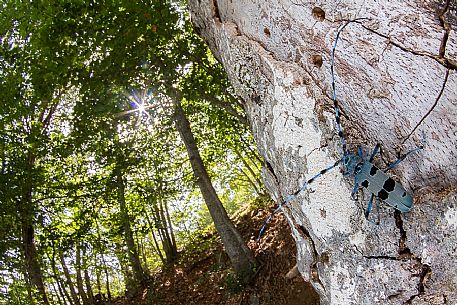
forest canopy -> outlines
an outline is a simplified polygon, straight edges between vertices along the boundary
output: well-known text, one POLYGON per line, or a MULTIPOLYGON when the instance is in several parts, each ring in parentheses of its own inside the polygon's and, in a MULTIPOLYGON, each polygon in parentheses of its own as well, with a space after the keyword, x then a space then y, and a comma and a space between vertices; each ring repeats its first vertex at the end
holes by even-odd
POLYGON ((153 271, 178 259, 183 255, 184 246, 197 242, 213 229, 211 218, 203 202, 186 148, 177 129, 176 107, 182 110, 189 123, 203 162, 218 194, 230 214, 263 192, 259 178, 260 158, 256 152, 241 104, 235 97, 221 65, 215 60, 204 43, 194 34, 184 4, 178 1, 6 1, 0 4, 0 99, 0 159, 0 304, 89 304, 95 295, 116 296, 133 289, 152 276, 153 271))

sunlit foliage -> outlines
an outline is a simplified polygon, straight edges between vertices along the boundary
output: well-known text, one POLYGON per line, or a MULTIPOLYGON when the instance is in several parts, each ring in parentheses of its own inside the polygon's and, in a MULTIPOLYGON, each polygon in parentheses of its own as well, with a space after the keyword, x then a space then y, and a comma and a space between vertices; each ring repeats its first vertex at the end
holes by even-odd
POLYGON ((229 211, 235 211, 240 204, 250 200, 262 191, 258 177, 260 164, 239 103, 233 96, 224 72, 203 43, 193 32, 185 8, 181 2, 159 1, 19 1, 5 0, 0 5, 0 150, 0 304, 26 304, 38 301, 45 302, 36 290, 41 279, 49 303, 82 302, 100 293, 106 297, 123 294, 132 277, 125 223, 129 223, 139 259, 146 277, 174 258, 167 247, 174 246, 179 252, 211 228, 211 221, 201 202, 183 146, 173 125, 170 90, 178 91, 186 102, 183 106, 189 117, 205 162, 229 211), (121 191, 125 200, 125 210, 119 204, 121 191), (122 176, 123 188, 118 184, 122 176))

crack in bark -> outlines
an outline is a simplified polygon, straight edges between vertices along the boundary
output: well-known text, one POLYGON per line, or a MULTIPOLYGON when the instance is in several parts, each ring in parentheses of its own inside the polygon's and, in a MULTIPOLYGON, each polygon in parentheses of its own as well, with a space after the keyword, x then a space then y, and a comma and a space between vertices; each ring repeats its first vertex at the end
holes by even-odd
POLYGON ((397 211, 396 209, 394 213, 395 223, 400 232, 400 238, 398 244, 398 248, 399 248, 398 252, 401 258, 402 256, 411 257, 412 255, 410 249, 408 248, 406 244, 407 236, 406 232, 403 227, 403 221, 401 217, 401 212, 397 211))
POLYGON ((328 144, 323 144, 325 145, 320 145, 320 147, 317 147, 311 150, 306 156, 307 159, 312 153, 314 153, 316 151, 318 151, 324 148, 328 147, 328 144))
MULTIPOLYGON (((358 24, 362 27, 368 31, 377 35, 387 40, 389 44, 391 44, 405 52, 411 53, 411 54, 419 56, 424 56, 433 59, 446 68, 452 70, 457 70, 457 61, 441 56, 441 54, 437 55, 428 52, 422 51, 417 51, 406 47, 397 42, 393 41, 390 36, 379 32, 365 25, 359 21, 352 21, 357 24, 358 24)), ((446 40, 447 42, 447 37, 446 40)), ((443 45, 443 40, 442 43, 443 45)))
POLYGON ((449 75, 449 69, 446 70, 446 71, 444 80, 440 91, 434 103, 430 109, 428 111, 421 119, 416 125, 413 129, 408 135, 402 142, 401 144, 404 144, 416 130, 422 123, 430 114, 434 109, 437 105, 444 91, 449 75))
POLYGON ((214 6, 213 12, 213 16, 212 14, 213 19, 220 23, 222 23, 221 17, 220 16, 218 4, 217 0, 213 0, 212 3, 213 1, 213 8, 214 6))
POLYGON ((425 294, 425 284, 427 281, 432 272, 431 268, 430 266, 426 264, 422 264, 421 260, 417 259, 418 262, 421 266, 421 271, 419 275, 419 281, 417 287, 418 293, 417 293, 413 295, 406 301, 401 305, 411 305, 414 299, 421 296, 425 294))
POLYGON ((328 262, 329 260, 328 254, 319 255, 315 243, 310 234, 308 230, 302 225, 300 225, 296 224, 295 226, 298 231, 302 237, 304 239, 308 240, 311 246, 313 254, 313 262, 310 267, 310 270, 311 280, 321 285, 322 288, 325 292, 325 287, 320 279, 318 270, 317 265, 318 262, 328 262))
POLYGON ((417 286, 417 293, 411 296, 408 300, 403 303, 403 305, 411 305, 413 300, 417 297, 421 296, 421 295, 425 294, 425 284, 432 272, 431 268, 428 264, 423 264, 421 258, 415 257, 407 246, 406 244, 407 236, 406 232, 403 227, 403 221, 401 217, 401 213, 398 211, 394 211, 395 222, 397 227, 400 231, 399 247, 399 251, 398 251, 400 258, 409 258, 416 261, 420 265, 421 271, 418 275, 419 279, 417 286))
POLYGON ((450 0, 447 0, 444 5, 443 9, 442 10, 438 15, 438 19, 440 20, 440 23, 443 28, 445 32, 444 32, 439 51, 439 56, 443 58, 445 57, 446 49, 446 45, 449 37, 450 31, 451 30, 449 26, 444 17, 444 15, 448 12, 449 8, 450 0))
POLYGON ((271 164, 271 163, 266 160, 265 161, 265 165, 266 167, 270 172, 273 176, 277 185, 279 186, 279 179, 276 174, 271 164))
POLYGON ((400 258, 389 256, 384 255, 372 256, 364 256, 366 255, 362 256, 367 259, 374 259, 378 260, 380 259, 385 260, 389 260, 398 261, 399 259, 400 258))

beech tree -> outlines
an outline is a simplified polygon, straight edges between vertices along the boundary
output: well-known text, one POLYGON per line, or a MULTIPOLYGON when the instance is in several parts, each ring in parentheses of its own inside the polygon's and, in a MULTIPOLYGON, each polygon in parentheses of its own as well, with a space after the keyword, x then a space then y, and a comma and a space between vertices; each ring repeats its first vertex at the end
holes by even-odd
POLYGON ((190 0, 190 6, 194 26, 224 66, 237 93, 243 101, 261 155, 265 158, 266 166, 263 172, 263 180, 270 194, 279 204, 291 195, 295 194, 282 209, 289 220, 298 249, 297 264, 302 276, 312 284, 321 297, 321 304, 446 304, 457 302, 455 285, 456 261, 448 258, 455 256, 456 226, 455 188, 457 173, 455 148, 457 141, 455 127, 457 81, 456 76, 456 1, 414 2, 395 1, 383 2, 324 1, 316 2, 276 1, 210 1, 190 0), (349 149, 355 153, 360 143, 371 151, 377 142, 382 144, 383 155, 374 161, 381 169, 395 161, 396 156, 418 146, 425 134, 425 149, 411 155, 390 172, 414 197, 415 205, 409 213, 402 214, 376 199, 374 212, 380 225, 372 225, 363 215, 370 194, 364 193, 354 202, 350 196, 354 183, 335 168, 298 193, 306 181, 341 158, 342 148, 335 121, 331 68, 333 48, 338 30, 348 21, 356 18, 341 33, 334 59, 335 84, 341 119, 349 149))

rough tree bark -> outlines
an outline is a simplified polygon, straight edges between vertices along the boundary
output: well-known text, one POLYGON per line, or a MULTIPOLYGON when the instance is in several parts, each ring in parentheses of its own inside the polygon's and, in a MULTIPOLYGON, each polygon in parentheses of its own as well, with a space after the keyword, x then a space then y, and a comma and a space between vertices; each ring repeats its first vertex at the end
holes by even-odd
POLYGON ((271 195, 278 201, 295 192, 305 180, 341 157, 341 147, 336 131, 331 98, 331 50, 338 28, 344 20, 359 17, 370 18, 349 25, 341 35, 335 59, 337 93, 343 115, 343 123, 351 149, 362 143, 371 149, 378 142, 383 145, 384 155, 376 161, 381 167, 395 160, 396 153, 416 147, 423 132, 428 140, 425 149, 402 162, 392 173, 415 197, 415 205, 411 212, 401 215, 378 201, 380 225, 370 225, 363 216, 367 194, 356 203, 349 198, 353 183, 336 169, 322 177, 310 187, 314 191, 305 190, 284 209, 298 247, 298 267, 303 277, 311 282, 320 295, 322 304, 455 304, 457 300, 457 262, 455 258, 457 239, 456 167, 457 65, 457 5, 456 1, 374 1, 337 1, 189 0, 195 30, 206 40, 217 58, 222 62, 237 93, 242 99, 261 154, 267 160, 262 179, 271 195))

